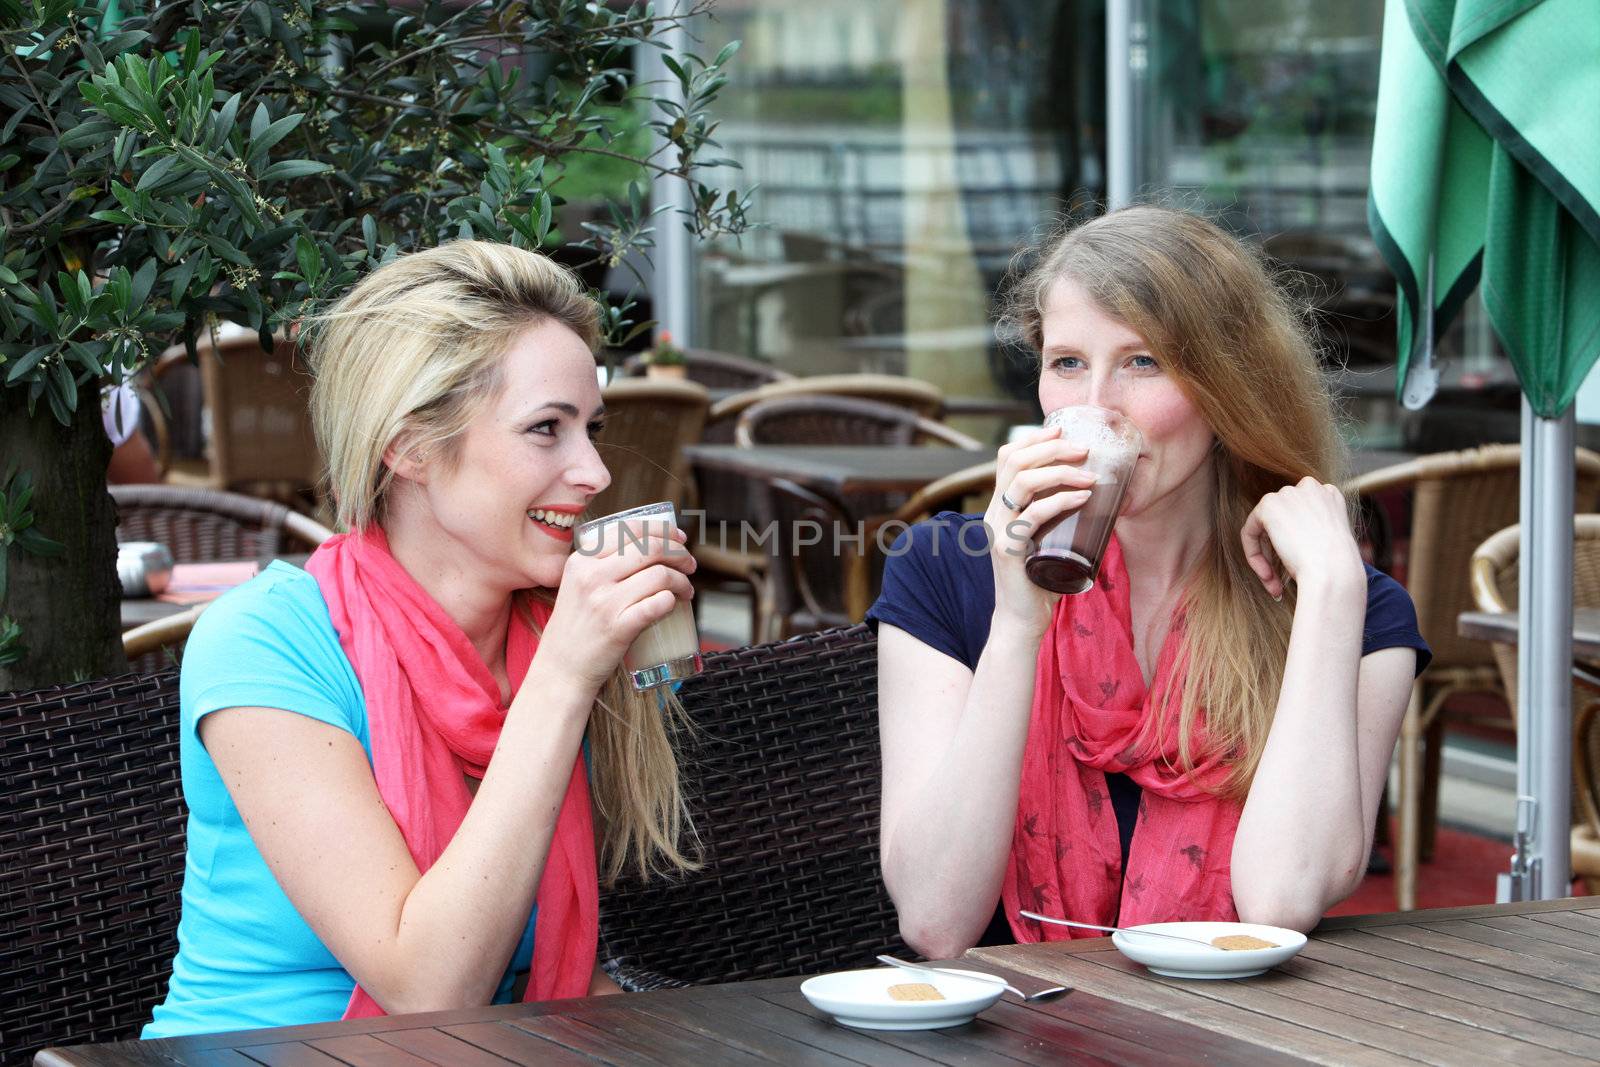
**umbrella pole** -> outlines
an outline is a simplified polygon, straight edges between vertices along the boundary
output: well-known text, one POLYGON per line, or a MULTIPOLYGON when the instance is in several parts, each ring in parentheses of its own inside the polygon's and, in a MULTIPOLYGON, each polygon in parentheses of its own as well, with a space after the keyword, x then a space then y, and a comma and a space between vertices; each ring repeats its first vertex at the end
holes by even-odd
POLYGON ((1519 607, 1521 639, 1518 650, 1518 795, 1515 845, 1507 895, 1511 900, 1550 899, 1570 894, 1571 684, 1572 659, 1571 646, 1573 551, 1574 416, 1571 407, 1554 419, 1538 418, 1524 397, 1521 485, 1522 542, 1519 554, 1519 607))

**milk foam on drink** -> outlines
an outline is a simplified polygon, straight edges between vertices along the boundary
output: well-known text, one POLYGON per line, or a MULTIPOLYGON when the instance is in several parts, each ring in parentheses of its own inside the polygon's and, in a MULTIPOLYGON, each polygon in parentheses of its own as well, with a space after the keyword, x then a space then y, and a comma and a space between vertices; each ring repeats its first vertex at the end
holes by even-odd
POLYGON ((1091 589, 1143 445, 1141 434, 1131 420, 1109 410, 1085 405, 1060 409, 1047 415, 1044 425, 1060 427, 1063 440, 1085 447, 1089 453, 1078 466, 1096 476, 1084 506, 1040 528, 1025 562, 1025 571, 1036 586, 1071 595, 1091 589))
MULTIPOLYGON (((642 690, 678 681, 700 673, 703 668, 692 604, 679 600, 668 615, 643 629, 625 653, 623 664, 635 689, 642 690)), ((576 529, 575 543, 579 551, 595 554, 612 539, 618 553, 644 551, 643 538, 624 530, 623 522, 643 523, 651 537, 668 536, 676 526, 675 508, 669 501, 632 509, 586 522, 576 529)))

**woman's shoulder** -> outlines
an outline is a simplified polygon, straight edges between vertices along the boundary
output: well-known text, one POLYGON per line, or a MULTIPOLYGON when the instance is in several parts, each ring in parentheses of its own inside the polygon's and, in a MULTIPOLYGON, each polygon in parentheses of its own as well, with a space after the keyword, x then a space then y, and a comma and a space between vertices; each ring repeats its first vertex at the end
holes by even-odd
POLYGON ((982 516, 943 512, 905 529, 887 549, 881 594, 866 616, 871 623, 887 623, 905 631, 931 647, 973 668, 984 644, 994 599, 993 573, 989 558, 989 535, 982 516))
POLYGON ((1431 660, 1431 650, 1421 634, 1414 604, 1408 592, 1395 578, 1367 564, 1367 600, 1363 639, 1363 655, 1391 647, 1410 647, 1418 653, 1416 671, 1419 676, 1431 660))
POLYGON ((304 570, 276 561, 254 578, 220 597, 199 617, 184 650, 180 692, 186 716, 197 719, 210 711, 232 706, 281 707, 349 727, 359 735, 364 718, 360 689, 316 579, 304 570))

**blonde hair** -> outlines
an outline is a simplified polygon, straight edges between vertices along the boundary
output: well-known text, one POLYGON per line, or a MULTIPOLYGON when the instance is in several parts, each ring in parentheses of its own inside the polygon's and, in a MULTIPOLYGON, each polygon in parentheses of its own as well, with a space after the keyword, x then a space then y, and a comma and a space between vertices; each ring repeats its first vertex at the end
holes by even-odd
MULTIPOLYGON (((460 240, 402 257, 378 267, 335 304, 306 322, 310 362, 314 375, 310 412, 341 526, 360 530, 380 521, 393 475, 383 458, 392 445, 450 467, 459 461, 461 438, 472 419, 501 389, 503 356, 515 337, 532 326, 553 321, 569 328, 594 352, 600 341, 600 309, 572 273, 538 253, 496 243, 460 240)), ((603 827, 602 870, 612 881, 630 861, 640 874, 693 868, 679 842, 691 835, 672 738, 688 722, 680 701, 667 691, 635 692, 620 666, 598 694, 588 731, 593 766, 592 797, 603 827)), ((553 603, 550 591, 532 591, 529 597, 553 603)), ((527 603, 519 600, 519 609, 531 624, 527 603)))
POLYGON ((1270 728, 1283 677, 1294 605, 1292 587, 1281 604, 1272 600, 1246 563, 1238 532, 1261 497, 1308 476, 1333 484, 1344 469, 1345 449, 1316 356, 1309 313, 1284 294, 1258 253, 1205 218, 1183 211, 1142 204, 1051 235, 1011 290, 1006 318, 1036 351, 1042 348, 1042 309, 1052 284, 1065 277, 1080 285, 1099 307, 1140 334, 1218 438, 1208 545, 1196 564, 1182 608, 1186 613, 1186 670, 1176 702, 1169 684, 1147 729, 1147 739, 1160 736, 1173 704, 1178 704, 1179 758, 1184 770, 1194 769, 1197 716, 1203 708, 1205 754, 1220 754, 1234 763, 1225 792, 1240 797, 1248 789, 1270 728))

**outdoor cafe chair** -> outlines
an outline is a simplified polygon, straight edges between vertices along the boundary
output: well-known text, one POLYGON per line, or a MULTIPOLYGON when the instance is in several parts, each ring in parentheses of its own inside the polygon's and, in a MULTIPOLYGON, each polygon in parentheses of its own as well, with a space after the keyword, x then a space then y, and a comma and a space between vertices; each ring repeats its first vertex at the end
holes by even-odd
POLYGON ((681 510, 692 485, 682 449, 700 438, 710 400, 705 386, 687 381, 635 378, 615 381, 601 392, 606 413, 604 427, 595 444, 610 474, 610 484, 589 503, 588 516, 601 516, 659 501, 670 501, 681 510))
POLYGON ((134 1038, 165 992, 174 953, 185 862, 185 808, 182 801, 179 761, 178 672, 170 670, 0 695, 0 925, 0 1064, 23 1064, 41 1046, 134 1038))
POLYGON ((602 960, 627 991, 693 984, 734 982, 871 966, 880 952, 903 952, 896 915, 880 877, 878 848, 880 765, 878 740, 876 638, 865 625, 707 655, 705 673, 685 681, 679 693, 694 725, 684 762, 685 791, 701 844, 703 867, 679 878, 641 882, 629 877, 601 895, 602 960))
MULTIPOLYGON (((743 356, 707 349, 689 348, 683 350, 686 379, 710 389, 748 390, 771 382, 791 380, 795 376, 765 362, 743 356)), ((622 374, 627 377, 641 377, 647 373, 648 357, 644 352, 628 358, 622 365, 622 374)))
POLYGON ((983 447, 977 440, 903 406, 864 398, 821 394, 772 398, 749 406, 739 416, 735 426, 735 443, 744 448, 762 444, 862 444, 905 445, 936 444, 976 451, 983 447))
MULTIPOLYGON (((1573 786, 1571 856, 1574 873, 1586 879, 1591 892, 1600 891, 1600 689, 1575 673, 1571 695, 1573 725, 1573 786)), ((1514 525, 1493 534, 1478 547, 1471 558, 1471 586, 1477 610, 1500 613, 1517 611, 1519 582, 1520 526, 1514 525)), ((1600 514, 1579 514, 1574 520, 1572 593, 1574 608, 1600 608, 1600 514)), ((1496 642, 1491 647, 1514 718, 1517 710, 1517 646, 1496 642)), ((1592 667, 1585 673, 1593 679, 1596 670, 1592 667)))
MULTIPOLYGON (((281 337, 274 339, 271 352, 262 349, 257 333, 245 331, 202 333, 196 345, 205 411, 209 411, 209 431, 206 441, 206 468, 199 477, 202 487, 264 495, 292 503, 312 500, 321 476, 321 461, 311 425, 309 399, 312 380, 299 345, 281 337)), ((166 350, 156 361, 152 371, 157 384, 172 368, 189 360, 186 349, 179 344, 166 350)))
MULTIPOLYGON (((1469 563, 1473 552, 1490 534, 1518 521, 1521 448, 1515 445, 1490 445, 1479 448, 1428 455, 1353 478, 1344 487, 1350 495, 1369 501, 1379 494, 1408 489, 1410 496, 1410 537, 1404 583, 1416 607, 1420 631, 1434 653, 1430 666, 1415 682, 1399 740, 1400 828, 1395 856, 1397 906, 1404 911, 1414 907, 1417 862, 1431 858, 1436 830, 1446 703, 1454 695, 1475 692, 1507 697, 1492 653, 1483 643, 1457 635, 1458 614, 1473 608, 1469 563)), ((1600 490, 1600 455, 1578 448, 1575 463, 1575 498, 1580 509, 1591 509, 1600 490)))
POLYGON ((311 550, 333 535, 332 530, 281 503, 236 493, 179 486, 123 485, 108 487, 118 510, 118 541, 156 541, 168 546, 176 563, 190 563, 269 559, 289 549, 311 550))

